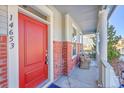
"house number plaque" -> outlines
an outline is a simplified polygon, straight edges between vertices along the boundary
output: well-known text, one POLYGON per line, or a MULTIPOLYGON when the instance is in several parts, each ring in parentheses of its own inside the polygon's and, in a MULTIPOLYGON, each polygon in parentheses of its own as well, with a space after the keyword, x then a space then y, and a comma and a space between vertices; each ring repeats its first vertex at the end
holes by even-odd
POLYGON ((9 37, 9 41, 10 49, 13 49, 14 47, 14 37, 13 26, 14 28, 13 15, 11 13, 9 16, 9 26, 8 24, 9 28, 9 33, 8 31, 9 37))

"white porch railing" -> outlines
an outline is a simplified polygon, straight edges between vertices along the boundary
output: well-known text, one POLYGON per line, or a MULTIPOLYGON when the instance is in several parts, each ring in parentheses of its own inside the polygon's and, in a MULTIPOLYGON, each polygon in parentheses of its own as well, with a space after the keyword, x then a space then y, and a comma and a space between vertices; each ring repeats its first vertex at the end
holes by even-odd
POLYGON ((103 87, 108 88, 118 88, 120 85, 119 80, 114 71, 113 67, 107 62, 102 62, 102 79, 103 87))

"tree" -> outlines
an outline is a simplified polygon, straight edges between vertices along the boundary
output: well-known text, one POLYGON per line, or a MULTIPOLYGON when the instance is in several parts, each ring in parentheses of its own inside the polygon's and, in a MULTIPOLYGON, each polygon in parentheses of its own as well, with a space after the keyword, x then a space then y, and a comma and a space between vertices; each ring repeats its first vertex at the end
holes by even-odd
POLYGON ((116 49, 116 46, 118 42, 121 38, 120 34, 119 37, 117 34, 116 36, 116 31, 114 26, 112 25, 108 25, 108 50, 107 48, 108 52, 108 61, 111 62, 113 62, 111 61, 115 58, 118 58, 120 55, 119 51, 116 49))

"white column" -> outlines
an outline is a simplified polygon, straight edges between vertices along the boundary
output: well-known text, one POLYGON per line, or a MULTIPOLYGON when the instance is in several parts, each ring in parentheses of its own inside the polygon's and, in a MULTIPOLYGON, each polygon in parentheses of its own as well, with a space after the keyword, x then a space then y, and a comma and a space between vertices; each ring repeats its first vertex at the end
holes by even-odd
POLYGON ((107 10, 101 10, 99 13, 99 31, 100 35, 99 33, 100 39, 100 49, 99 47, 100 53, 100 57, 99 55, 100 59, 100 70, 99 69, 100 73, 100 81, 102 81, 104 87, 105 87, 106 77, 104 81, 103 79, 104 77, 105 74, 106 76, 106 72, 104 75, 104 72, 102 68, 102 63, 101 62, 106 63, 107 61, 107 14, 108 16, 107 10))
POLYGON ((99 14, 100 18, 100 23, 99 27, 100 37, 100 57, 101 61, 106 62, 107 62, 107 16, 108 14, 106 10, 102 10, 102 12, 101 10, 99 14))
POLYGON ((96 36, 96 61, 98 65, 99 63, 99 33, 97 31, 96 36))
POLYGON ((99 81, 102 81, 102 65, 100 61, 100 46, 98 45, 100 45, 99 32, 97 32, 96 35, 96 61, 98 66, 99 72, 99 81))

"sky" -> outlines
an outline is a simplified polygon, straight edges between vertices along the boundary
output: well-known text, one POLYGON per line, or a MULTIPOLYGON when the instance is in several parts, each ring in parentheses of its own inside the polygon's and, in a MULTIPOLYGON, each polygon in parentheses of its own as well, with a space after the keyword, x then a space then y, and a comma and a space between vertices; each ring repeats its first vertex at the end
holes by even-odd
POLYGON ((124 37, 124 5, 121 5, 117 6, 115 10, 111 16, 109 20, 109 24, 114 25, 116 32, 117 35, 121 35, 123 39, 124 37))

